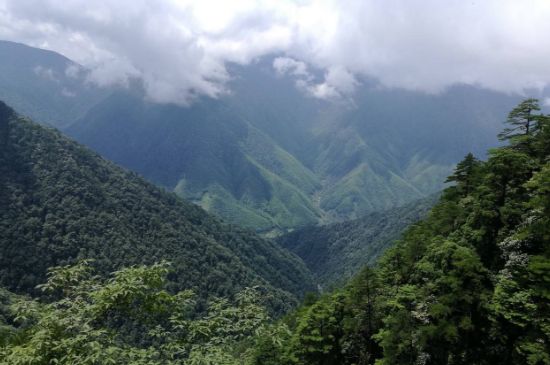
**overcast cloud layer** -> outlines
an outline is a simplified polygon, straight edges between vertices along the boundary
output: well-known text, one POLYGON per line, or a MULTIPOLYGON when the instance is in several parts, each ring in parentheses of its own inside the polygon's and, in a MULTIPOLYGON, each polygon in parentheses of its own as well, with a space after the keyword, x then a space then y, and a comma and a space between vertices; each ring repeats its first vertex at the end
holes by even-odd
POLYGON ((474 84, 500 91, 521 93, 526 89, 541 89, 550 85, 550 0, 403 0, 289 1, 129 0, 0 0, 0 39, 16 41, 57 51, 91 69, 90 80, 102 85, 127 82, 132 77, 142 78, 149 98, 154 101, 185 104, 198 95, 217 96, 225 92, 230 76, 225 69, 228 62, 246 64, 264 55, 275 54, 279 56, 274 62, 274 72, 296 78, 296 86, 313 97, 336 98, 352 95, 362 76, 377 78, 383 86, 437 92, 454 83, 474 84), (323 70, 325 79, 317 82, 310 74, 311 68, 323 70))

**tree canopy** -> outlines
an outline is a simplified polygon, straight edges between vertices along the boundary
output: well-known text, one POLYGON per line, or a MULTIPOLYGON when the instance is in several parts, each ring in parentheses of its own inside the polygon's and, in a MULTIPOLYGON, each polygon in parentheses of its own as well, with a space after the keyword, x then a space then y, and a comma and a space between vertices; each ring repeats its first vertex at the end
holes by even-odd
POLYGON ((3 333, 3 341, 0 345, 0 364, 12 365, 71 364, 87 365, 104 364, 235 365, 249 363, 255 335, 271 336, 271 328, 266 325, 269 317, 262 301, 262 296, 258 288, 246 288, 231 299, 213 299, 208 304, 202 315, 196 315, 196 300, 192 291, 186 290, 173 294, 166 291, 167 277, 171 266, 165 262, 149 266, 137 266, 125 268, 112 274, 110 278, 103 278, 95 273, 88 260, 75 265, 51 268, 47 282, 39 288, 49 295, 47 299, 40 301, 19 297, 11 297, 7 317, 15 325, 3 333))
POLYGON ((375 267, 366 267, 343 288, 330 293, 307 296, 302 306, 277 322, 270 322, 262 304, 266 298, 259 288, 247 288, 228 298, 210 300, 200 311, 191 291, 168 291, 169 264, 162 262, 149 266, 132 266, 116 271, 109 277, 97 276, 90 261, 50 269, 47 284, 39 286, 44 293, 40 300, 31 300, 0 291, 0 359, 6 364, 101 364, 106 363, 125 364, 366 365, 442 365, 481 365, 504 364, 550 365, 550 161, 549 116, 536 114, 530 126, 529 148, 518 148, 516 141, 490 151, 487 161, 480 161, 468 154, 449 179, 454 184, 448 187, 426 218, 410 226, 403 235, 379 260, 375 267))
MULTIPOLYGON (((538 100, 528 99, 511 112, 508 122, 513 126, 501 134, 509 143, 504 146, 491 150, 487 161, 480 161, 469 153, 447 180, 454 184, 449 186, 425 219, 409 227, 400 240, 382 256, 375 268, 367 268, 344 288, 304 305, 285 320, 292 332, 278 349, 267 348, 273 364, 375 364, 379 365, 420 364, 520 364, 539 365, 550 364, 550 134, 550 117, 538 113, 538 100)), ((255 364, 269 363, 262 360, 255 364)))

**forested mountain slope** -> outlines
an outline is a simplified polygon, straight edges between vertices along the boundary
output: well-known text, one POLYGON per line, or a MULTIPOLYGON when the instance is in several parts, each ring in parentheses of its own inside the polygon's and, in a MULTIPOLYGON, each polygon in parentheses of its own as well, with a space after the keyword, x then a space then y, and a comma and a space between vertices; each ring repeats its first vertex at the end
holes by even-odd
POLYGON ((231 92, 217 99, 198 98, 189 106, 155 104, 146 101, 139 83, 133 79, 127 88, 96 89, 89 80, 87 71, 58 54, 3 41, 0 47, 0 77, 3 82, 0 92, 21 113, 35 117, 37 121, 53 124, 105 157, 190 200, 232 222, 268 234, 279 234, 299 227, 359 218, 369 213, 397 207, 440 190, 443 179, 461 157, 469 151, 480 153, 496 142, 495 136, 507 111, 518 101, 517 97, 463 85, 454 86, 437 94, 383 88, 374 80, 360 80, 352 100, 317 100, 296 87, 296 80, 291 76, 278 74, 273 65, 275 57, 266 57, 244 66, 228 65, 232 78, 227 87, 231 92))
POLYGON ((90 108, 109 94, 108 90, 99 88, 92 83, 86 81, 86 72, 84 68, 59 54, 54 52, 33 48, 22 44, 0 40, 0 99, 12 106, 20 113, 43 123, 49 124, 59 128, 65 127, 83 116, 90 108))
POLYGON ((292 78, 275 74, 268 58, 246 67, 236 68, 234 73, 238 75, 231 85, 234 94, 223 100, 294 156, 320 180, 321 187, 312 198, 324 214, 324 222, 338 221, 359 218, 368 213, 389 209, 426 196, 443 189, 442 182, 459 160, 470 151, 478 155, 484 155, 487 148, 498 143, 496 136, 508 111, 521 99, 517 96, 507 95, 467 85, 456 85, 436 94, 431 94, 399 89, 383 88, 374 80, 363 79, 352 99, 329 102, 314 99, 297 90, 292 78))
POLYGON ((343 289, 308 303, 286 321, 292 332, 277 345, 267 338, 258 350, 260 364, 375 364, 379 365, 420 364, 526 364, 533 365, 550 364, 550 115, 540 114, 537 101, 529 98, 509 113, 507 128, 499 136, 507 145, 490 150, 487 161, 480 161, 470 153, 459 163, 448 180, 456 184, 446 189, 438 203, 432 208, 427 218, 409 228, 398 243, 384 254, 375 268, 366 267, 343 289))
POLYGON ((439 195, 434 195, 427 198, 412 202, 401 207, 370 214, 355 220, 321 226, 306 227, 281 236, 277 240, 281 245, 301 257, 315 277, 318 283, 326 287, 338 283, 344 283, 357 273, 366 265, 374 265, 380 255, 400 237, 407 227, 423 218, 435 203, 439 195))
POLYGON ((510 113, 509 126, 500 136, 508 145, 490 151, 487 161, 482 162, 469 153, 457 166, 448 180, 456 184, 446 189, 425 219, 411 226, 396 245, 384 253, 377 266, 365 268, 344 288, 317 298, 309 296, 303 306, 280 321, 270 324, 262 304, 262 294, 253 288, 244 290, 232 300, 209 301, 204 312, 197 312, 190 292, 171 293, 164 290, 170 269, 165 263, 123 269, 110 277, 96 276, 87 263, 51 269, 48 282, 40 287, 51 295, 47 301, 31 301, 0 290, 0 363, 51 363, 63 361, 97 363, 106 360, 118 364, 134 363, 193 364, 319 365, 386 364, 543 365, 550 363, 550 115, 539 114, 536 100, 527 100, 510 113))
POLYGON ((385 89, 366 83, 357 93, 354 108, 336 110, 330 115, 319 119, 326 121, 316 126, 315 140, 308 155, 303 155, 311 161, 306 163, 326 182, 321 193, 320 207, 337 217, 358 218, 368 213, 396 207, 439 191, 443 188, 442 182, 462 156, 471 151, 482 156, 486 149, 497 144, 496 135, 501 128, 507 112, 520 100, 516 97, 504 95, 470 86, 458 85, 434 95, 396 89, 385 89))
POLYGON ((321 186, 316 176, 288 153, 226 105, 211 99, 200 100, 186 108, 176 106, 147 103, 139 93, 133 94, 128 91, 119 91, 94 107, 85 118, 67 130, 70 135, 117 163, 138 172, 157 184, 166 187, 235 223, 262 231, 312 224, 319 220, 320 212, 311 201, 310 196, 321 186))
POLYGON ((466 86, 457 86, 436 96, 407 91, 385 90, 366 82, 358 93, 355 105, 315 101, 297 91, 291 79, 275 75, 270 62, 264 61, 236 70, 237 76, 231 85, 233 93, 219 100, 203 99, 188 108, 145 104, 139 95, 128 97, 127 92, 113 95, 93 108, 66 132, 114 161, 132 169, 231 221, 265 232, 283 232, 293 228, 358 218, 372 212, 389 209, 427 196, 441 189, 441 182, 460 158, 470 150, 479 152, 496 143, 495 136, 507 111, 518 98, 466 86), (164 175, 159 177, 159 166, 164 175))
POLYGON ((311 275, 300 260, 271 241, 263 240, 252 232, 221 222, 193 204, 188 203, 145 181, 134 173, 123 170, 53 130, 45 128, 17 116, 4 103, 0 105, 0 285, 19 292, 33 292, 36 285, 45 280, 46 268, 86 258, 93 258, 99 271, 104 274, 123 266, 152 263, 165 259, 172 262, 175 270, 171 279, 177 288, 194 288, 202 297, 235 293, 246 286, 261 285, 272 291, 274 304, 283 309, 312 286, 311 275))

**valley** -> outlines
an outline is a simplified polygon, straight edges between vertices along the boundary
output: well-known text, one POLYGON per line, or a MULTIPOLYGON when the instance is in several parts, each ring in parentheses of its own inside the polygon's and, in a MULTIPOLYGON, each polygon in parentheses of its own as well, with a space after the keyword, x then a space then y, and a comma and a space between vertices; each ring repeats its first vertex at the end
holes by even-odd
POLYGON ((550 8, 545 0, 464 2, 378 1, 210 1, 0 0, 0 365, 550 365, 550 78, 548 41, 550 8))

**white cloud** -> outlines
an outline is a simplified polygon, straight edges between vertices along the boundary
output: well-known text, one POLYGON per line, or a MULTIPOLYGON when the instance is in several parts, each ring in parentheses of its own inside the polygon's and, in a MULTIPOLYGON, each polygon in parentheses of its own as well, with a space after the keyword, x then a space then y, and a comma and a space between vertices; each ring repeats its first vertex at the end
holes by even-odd
POLYGON ((133 77, 142 78, 149 99, 161 102, 187 103, 198 95, 217 96, 227 91, 226 84, 230 77, 225 66, 229 62, 246 64, 258 57, 270 54, 284 55, 275 66, 275 70, 293 75, 302 89, 317 97, 347 96, 353 93, 361 77, 377 78, 383 86, 438 92, 455 83, 467 83, 507 92, 521 92, 526 89, 541 89, 550 85, 550 44, 547 39, 550 29, 550 2, 546 0, 490 0, 478 1, 448 0, 349 0, 344 2, 335 0, 242 0, 226 1, 204 0, 93 0, 0 0, 0 38, 17 41, 57 51, 91 69, 90 80, 103 85, 115 83, 123 84, 133 77), (322 80, 312 80, 308 75, 310 69, 321 70, 322 80))
POLYGON ((299 77, 311 78, 307 65, 304 62, 298 61, 288 57, 276 57, 273 62, 273 67, 279 75, 284 75, 288 74, 293 75, 299 77))
POLYGON ((358 83, 355 77, 346 68, 339 66, 330 66, 325 76, 325 83, 332 85, 336 89, 342 94, 352 94, 354 91, 358 83))
POLYGON ((65 70, 65 76, 66 76, 73 79, 78 79, 80 75, 83 71, 81 68, 74 64, 69 64, 65 70))
POLYGON ((312 73, 310 72, 306 63, 287 57, 276 57, 273 62, 273 67, 278 75, 290 75, 296 78, 296 86, 307 94, 317 98, 329 100, 340 99, 353 94, 358 82, 352 74, 344 68, 339 66, 333 66, 329 67, 322 82, 316 82, 312 73))
POLYGON ((45 67, 38 65, 40 66, 34 66, 33 71, 36 75, 40 77, 51 81, 55 81, 57 82, 58 80, 53 70, 49 68, 45 68, 45 67))
POLYGON ((332 100, 340 99, 342 95, 338 91, 338 90, 331 85, 325 82, 321 83, 309 83, 303 80, 297 80, 296 84, 298 88, 304 91, 309 95, 319 99, 332 100))

